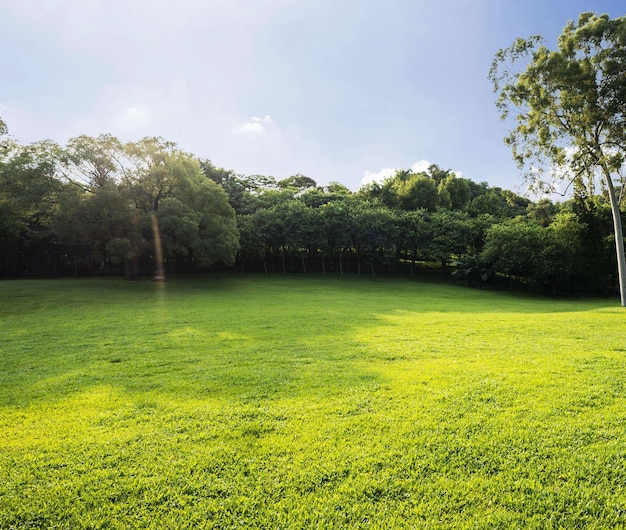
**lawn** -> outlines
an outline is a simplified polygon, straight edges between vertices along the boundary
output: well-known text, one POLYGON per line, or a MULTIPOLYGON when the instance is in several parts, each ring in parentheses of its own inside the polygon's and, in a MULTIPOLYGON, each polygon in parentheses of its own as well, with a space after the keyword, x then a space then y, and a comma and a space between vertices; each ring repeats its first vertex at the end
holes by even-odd
POLYGON ((613 528, 626 526, 626 316, 617 299, 559 300, 468 289, 448 284, 396 278, 237 275, 219 274, 170 280, 164 284, 106 279, 0 281, 0 529, 365 528, 613 528))

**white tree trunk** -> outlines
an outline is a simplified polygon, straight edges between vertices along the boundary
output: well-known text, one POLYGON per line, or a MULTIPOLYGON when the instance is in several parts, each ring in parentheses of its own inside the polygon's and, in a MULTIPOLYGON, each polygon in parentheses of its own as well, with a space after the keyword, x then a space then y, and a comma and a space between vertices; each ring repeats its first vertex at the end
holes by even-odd
POLYGON ((621 216, 619 205, 610 173, 605 167, 603 169, 609 193, 610 202, 613 220, 617 259, 621 306, 626 308, 626 258, 623 239, 621 216))

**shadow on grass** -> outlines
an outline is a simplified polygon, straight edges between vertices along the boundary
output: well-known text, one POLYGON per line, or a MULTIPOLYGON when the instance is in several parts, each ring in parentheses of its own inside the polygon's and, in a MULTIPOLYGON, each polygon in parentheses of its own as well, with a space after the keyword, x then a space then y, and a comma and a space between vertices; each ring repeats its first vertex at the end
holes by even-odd
POLYGON ((104 279, 5 281, 0 286, 5 302, 0 310, 0 330, 5 339, 0 349, 0 395, 5 406, 60 399, 98 385, 112 386, 131 393, 164 393, 183 398, 252 400, 340 393, 351 387, 367 384, 379 377, 364 361, 378 358, 358 336, 365 330, 388 326, 395 318, 406 319, 413 315, 454 315, 463 320, 476 314, 506 328, 506 316, 612 310, 612 304, 596 300, 550 300, 529 295, 479 291, 437 281, 392 277, 297 275, 276 276, 224 274, 173 278, 165 283, 104 279))

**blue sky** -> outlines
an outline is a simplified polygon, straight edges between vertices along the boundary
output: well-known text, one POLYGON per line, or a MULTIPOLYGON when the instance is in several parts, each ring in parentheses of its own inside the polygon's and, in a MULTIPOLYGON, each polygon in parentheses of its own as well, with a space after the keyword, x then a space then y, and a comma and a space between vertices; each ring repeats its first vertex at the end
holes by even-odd
POLYGON ((426 161, 458 172, 472 180, 524 192, 519 173, 503 140, 508 126, 499 120, 487 74, 495 52, 517 38, 540 33, 552 46, 566 23, 585 10, 622 17, 626 12, 624 0, 176 0, 0 0, 0 112, 14 137, 23 144, 48 138, 62 143, 79 134, 111 133, 126 141, 158 135, 177 143, 184 149, 238 173, 272 175, 279 180, 300 172, 323 184, 336 180, 357 191, 364 179, 376 178, 396 168, 422 168, 426 161))

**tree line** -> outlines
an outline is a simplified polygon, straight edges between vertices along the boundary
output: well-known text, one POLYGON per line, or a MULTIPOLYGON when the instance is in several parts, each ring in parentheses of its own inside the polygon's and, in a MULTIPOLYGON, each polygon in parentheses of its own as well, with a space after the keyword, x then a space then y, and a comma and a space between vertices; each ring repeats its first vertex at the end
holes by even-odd
POLYGON ((124 271, 126 278, 135 278, 141 272, 199 270, 217 266, 268 272, 374 273, 439 271, 450 272, 469 284, 504 278, 511 283, 552 290, 620 292, 621 305, 626 307, 626 256, 622 231, 626 175, 626 19, 582 12, 577 22, 568 22, 552 51, 539 36, 516 39, 510 47, 497 52, 489 72, 502 118, 514 118, 515 125, 505 140, 531 188, 551 191, 557 181, 573 186, 574 198, 557 205, 546 199, 534 203, 509 191, 459 177, 435 165, 422 173, 400 170, 383 182, 371 184, 354 193, 337 182, 321 187, 311 178, 298 174, 280 181, 264 176, 241 176, 199 159, 158 137, 125 143, 110 135, 75 137, 64 146, 45 141, 23 146, 9 139, 6 124, 0 119, 0 275, 41 274, 54 275, 124 271))
POLYGON ((584 189, 577 189, 572 199, 559 204, 545 198, 535 202, 509 191, 458 176, 433 164, 427 171, 418 173, 401 170, 381 183, 372 183, 353 193, 338 182, 319 187, 313 179, 299 175, 277 182, 267 177, 242 177, 203 161, 203 170, 207 176, 224 187, 236 212, 241 245, 236 265, 239 269, 281 273, 300 272, 376 274, 381 273, 451 273, 467 284, 479 284, 500 279, 507 284, 543 290, 613 292, 617 289, 616 266, 610 204, 605 194, 587 196, 584 189))
POLYGON ((51 276, 123 271, 127 279, 136 278, 140 272, 147 272, 164 262, 179 270, 208 267, 216 263, 233 265, 239 245, 236 217, 224 189, 203 174, 199 161, 173 144, 160 138, 145 138, 137 142, 124 143, 109 134, 96 137, 78 136, 62 147, 48 140, 23 146, 7 139, 0 157, 0 275, 42 274, 51 276), (155 240, 159 241, 159 257, 155 251, 155 240))
POLYGON ((9 138, 5 131, 0 160, 0 275, 83 275, 103 273, 121 274, 130 279, 145 274, 209 270, 218 267, 269 273, 380 274, 398 273, 415 274, 434 273, 453 274, 469 285, 500 279, 528 287, 555 290, 612 292, 616 287, 610 203, 603 194, 587 196, 581 188, 571 200, 558 204, 546 199, 533 202, 510 191, 460 177, 433 164, 425 173, 400 170, 383 182, 369 184, 354 193, 337 181, 321 187, 311 178, 298 174, 283 180, 261 175, 242 176, 180 150, 175 144, 157 137, 124 143, 110 135, 75 137, 62 146, 46 141, 22 146, 9 138))

